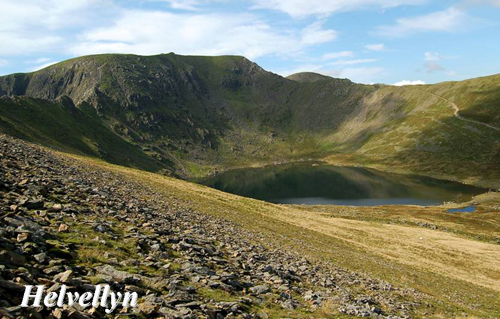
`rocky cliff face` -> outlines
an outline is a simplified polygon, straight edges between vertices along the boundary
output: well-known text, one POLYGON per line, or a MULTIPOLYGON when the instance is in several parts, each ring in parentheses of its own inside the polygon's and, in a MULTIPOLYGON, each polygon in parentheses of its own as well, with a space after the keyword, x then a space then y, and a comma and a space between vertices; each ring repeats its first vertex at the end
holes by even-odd
MULTIPOLYGON (((257 156, 269 152, 268 148, 247 150, 248 139, 254 139, 261 145, 270 136, 281 143, 288 138, 288 132, 296 126, 315 128, 308 123, 319 115, 316 110, 309 110, 298 105, 302 99, 293 97, 302 94, 298 83, 265 71, 254 63, 242 57, 188 57, 169 54, 149 57, 130 55, 102 55, 85 57, 69 60, 30 74, 16 74, 0 78, 0 95, 21 96, 52 101, 65 97, 71 99, 77 107, 91 116, 98 118, 103 125, 126 141, 146 149, 159 161, 176 162, 182 156, 203 161, 212 161, 220 159, 221 144, 231 153, 236 149, 245 154, 258 152, 257 156), (295 118, 294 109, 299 110, 295 118)), ((331 94, 335 96, 346 93, 335 92, 336 83, 332 82, 321 88, 323 96, 331 94)))

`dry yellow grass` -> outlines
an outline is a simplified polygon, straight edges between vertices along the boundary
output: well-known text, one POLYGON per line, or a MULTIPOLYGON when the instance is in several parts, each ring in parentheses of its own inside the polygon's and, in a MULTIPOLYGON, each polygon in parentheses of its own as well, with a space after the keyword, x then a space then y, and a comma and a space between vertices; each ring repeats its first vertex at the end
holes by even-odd
POLYGON ((324 217, 317 213, 309 212, 305 214, 303 210, 287 209, 273 217, 292 224, 322 233, 329 236, 343 240, 379 255, 384 258, 393 260, 444 275, 493 289, 500 292, 500 246, 473 240, 440 231, 421 228, 345 219, 324 217))
POLYGON ((74 157, 90 165, 109 170, 150 186, 164 195, 166 200, 191 209, 230 220, 259 235, 259 240, 291 249, 312 259, 321 259, 352 270, 360 271, 400 286, 412 287, 431 295, 433 307, 446 314, 465 310, 469 315, 486 316, 500 316, 500 245, 487 241, 500 235, 498 213, 485 211, 493 199, 483 199, 475 218, 446 213, 444 207, 428 208, 407 206, 365 207, 314 207, 277 205, 225 193, 203 186, 138 170, 118 166, 87 158, 74 157), (418 221, 436 225, 440 229, 434 230, 418 226, 418 221))

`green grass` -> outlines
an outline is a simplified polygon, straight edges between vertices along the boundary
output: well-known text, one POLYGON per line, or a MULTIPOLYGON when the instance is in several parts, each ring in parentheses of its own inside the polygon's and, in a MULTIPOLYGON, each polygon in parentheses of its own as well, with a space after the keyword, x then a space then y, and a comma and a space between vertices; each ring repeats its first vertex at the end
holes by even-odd
POLYGON ((43 100, 22 97, 14 99, 0 98, 0 130, 5 133, 31 141, 46 145, 58 150, 100 158, 113 163, 154 171, 159 169, 160 165, 141 151, 135 146, 127 142, 91 117, 78 109, 69 107, 43 100))
POLYGON ((216 302, 236 302, 243 296, 236 295, 220 289, 219 289, 198 288, 197 291, 200 296, 208 300, 213 300, 216 302))
MULTIPOLYGON (((69 231, 58 233, 59 240, 76 248, 75 254, 76 254, 75 264, 81 264, 91 267, 100 264, 106 264, 110 258, 116 258, 122 260, 133 258, 137 256, 137 252, 134 241, 129 239, 124 239, 122 234, 116 238, 108 234, 95 231, 92 227, 86 225, 89 221, 84 219, 77 223, 72 223, 71 220, 66 221, 71 224, 69 231)), ((117 229, 121 231, 126 225, 121 225, 117 229)))

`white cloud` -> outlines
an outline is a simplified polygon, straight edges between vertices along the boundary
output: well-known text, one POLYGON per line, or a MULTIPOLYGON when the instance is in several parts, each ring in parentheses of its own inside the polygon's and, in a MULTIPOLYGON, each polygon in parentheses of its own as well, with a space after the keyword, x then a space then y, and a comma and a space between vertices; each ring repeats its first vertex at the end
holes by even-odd
POLYGON ((323 60, 332 60, 340 58, 347 58, 354 57, 354 52, 350 51, 341 51, 339 52, 332 52, 324 54, 322 57, 323 60))
POLYGON ((313 15, 320 16, 326 16, 336 12, 345 11, 350 11, 369 8, 389 8, 404 5, 419 5, 428 1, 426 0, 253 0, 254 4, 254 9, 269 9, 281 11, 286 13, 293 17, 302 18, 313 15))
POLYGON ((498 7, 500 7, 500 0, 465 0, 466 5, 490 5, 498 7))
POLYGON ((56 45, 62 44, 64 38, 57 36, 33 36, 33 34, 26 34, 26 35, 13 32, 6 32, 4 33, 0 33, 0 43, 9 44, 0 46, 0 56, 11 56, 20 55, 38 52, 52 51, 56 45))
POLYGON ((394 83, 393 85, 396 86, 414 85, 424 85, 425 83, 424 81, 418 80, 412 81, 406 80, 402 80, 402 81, 394 83))
POLYGON ((228 2, 231 0, 144 0, 147 1, 160 1, 167 2, 170 8, 180 10, 194 11, 198 11, 202 10, 204 4, 205 5, 210 3, 219 2, 228 2))
POLYGON ((462 25, 467 16, 463 11, 453 7, 443 11, 435 12, 425 15, 409 18, 402 18, 397 20, 395 25, 379 26, 375 32, 375 33, 379 35, 391 37, 401 37, 416 33, 433 31, 444 32, 452 32, 458 30, 462 25))
POLYGON ((4 59, 0 59, 0 67, 3 67, 8 65, 9 63, 8 61, 4 59))
POLYGON ((424 64, 424 66, 425 70, 429 73, 433 73, 443 71, 447 70, 443 67, 443 66, 437 63, 433 62, 428 62, 424 64))
POLYGON ((207 55, 240 54, 252 59, 268 55, 290 56, 295 55, 308 47, 333 40, 337 33, 330 29, 323 29, 320 22, 314 22, 300 31, 278 31, 266 23, 251 15, 245 14, 177 14, 160 11, 125 10, 119 18, 115 20, 111 26, 92 29, 84 33, 78 43, 71 47, 71 53, 78 55, 97 53, 113 52, 143 54, 148 55, 169 52, 175 52, 180 54, 207 55))
POLYGON ((427 73, 446 72, 450 76, 454 76, 456 73, 453 71, 448 71, 445 67, 441 65, 439 61, 443 61, 447 58, 443 57, 440 53, 436 52, 425 52, 424 55, 424 60, 425 62, 423 66, 423 71, 424 69, 427 73))
POLYGON ((301 42, 306 45, 310 45, 323 43, 328 42, 334 40, 337 36, 337 32, 333 30, 329 29, 322 29, 322 25, 320 20, 309 25, 302 30, 302 38, 301 42))
POLYGON ((69 31, 76 27, 88 25, 89 21, 96 23, 99 17, 103 18, 105 12, 104 7, 108 6, 109 1, 87 0, 49 0, 45 1, 33 0, 14 1, 6 0, 0 0, 0 44, 0 56, 24 55, 36 52, 50 51, 54 53, 64 42, 64 32, 69 31), (101 12, 98 16, 95 12, 101 12))
POLYGON ((42 64, 38 65, 30 70, 32 72, 40 70, 52 65, 59 62, 55 61, 49 61, 51 62, 46 62, 42 64))
POLYGON ((29 60, 25 62, 28 64, 40 64, 50 62, 51 59, 46 57, 42 57, 40 58, 35 59, 33 60, 29 60))
POLYGON ((370 45, 365 45, 365 47, 367 50, 374 51, 385 51, 386 49, 384 44, 368 44, 370 45))
POLYGON ((442 60, 442 58, 440 54, 436 52, 427 52, 423 55, 425 56, 425 61, 437 61, 442 60))
POLYGON ((356 59, 352 60, 342 60, 331 63, 329 64, 332 65, 354 65, 359 64, 372 63, 378 61, 375 59, 356 59))
POLYGON ((169 4, 171 8, 175 9, 184 10, 198 10, 198 6, 200 5, 200 1, 196 0, 166 0, 169 4))
POLYGON ((47 1, 31 0, 16 1, 6 0, 0 0, 0 21, 3 21, 0 25, 0 30, 5 31, 21 31, 38 27, 49 30, 53 30, 64 27, 80 24, 87 21, 88 15, 94 9, 99 6, 102 1, 96 0, 74 0, 70 1, 64 0, 45 0, 47 1))

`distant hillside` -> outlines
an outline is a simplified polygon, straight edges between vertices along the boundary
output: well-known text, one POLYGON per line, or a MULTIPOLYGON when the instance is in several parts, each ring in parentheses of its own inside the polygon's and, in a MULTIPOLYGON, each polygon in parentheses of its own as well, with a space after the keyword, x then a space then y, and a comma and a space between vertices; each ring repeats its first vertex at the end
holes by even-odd
POLYGON ((460 108, 460 116, 500 127, 500 75, 466 81, 416 87, 370 86, 310 73, 301 73, 285 78, 266 71, 247 59, 237 56, 202 57, 167 54, 146 57, 133 55, 108 54, 81 57, 65 61, 36 72, 0 77, 0 95, 23 98, 0 98, 0 130, 66 151, 83 153, 130 166, 184 176, 200 176, 222 169, 259 163, 325 158, 333 162, 377 166, 383 169, 399 169, 414 173, 439 174, 443 177, 496 186, 500 157, 499 132, 484 126, 462 121, 453 115, 453 106, 444 99, 455 102, 460 108), (76 106, 72 112, 59 108, 61 99, 76 106), (92 128, 98 128, 99 133, 92 135, 92 128))
POLYGON ((334 80, 334 78, 320 74, 312 72, 300 72, 302 73, 297 73, 287 76, 286 78, 290 80, 302 83, 311 83, 324 80, 334 80))

